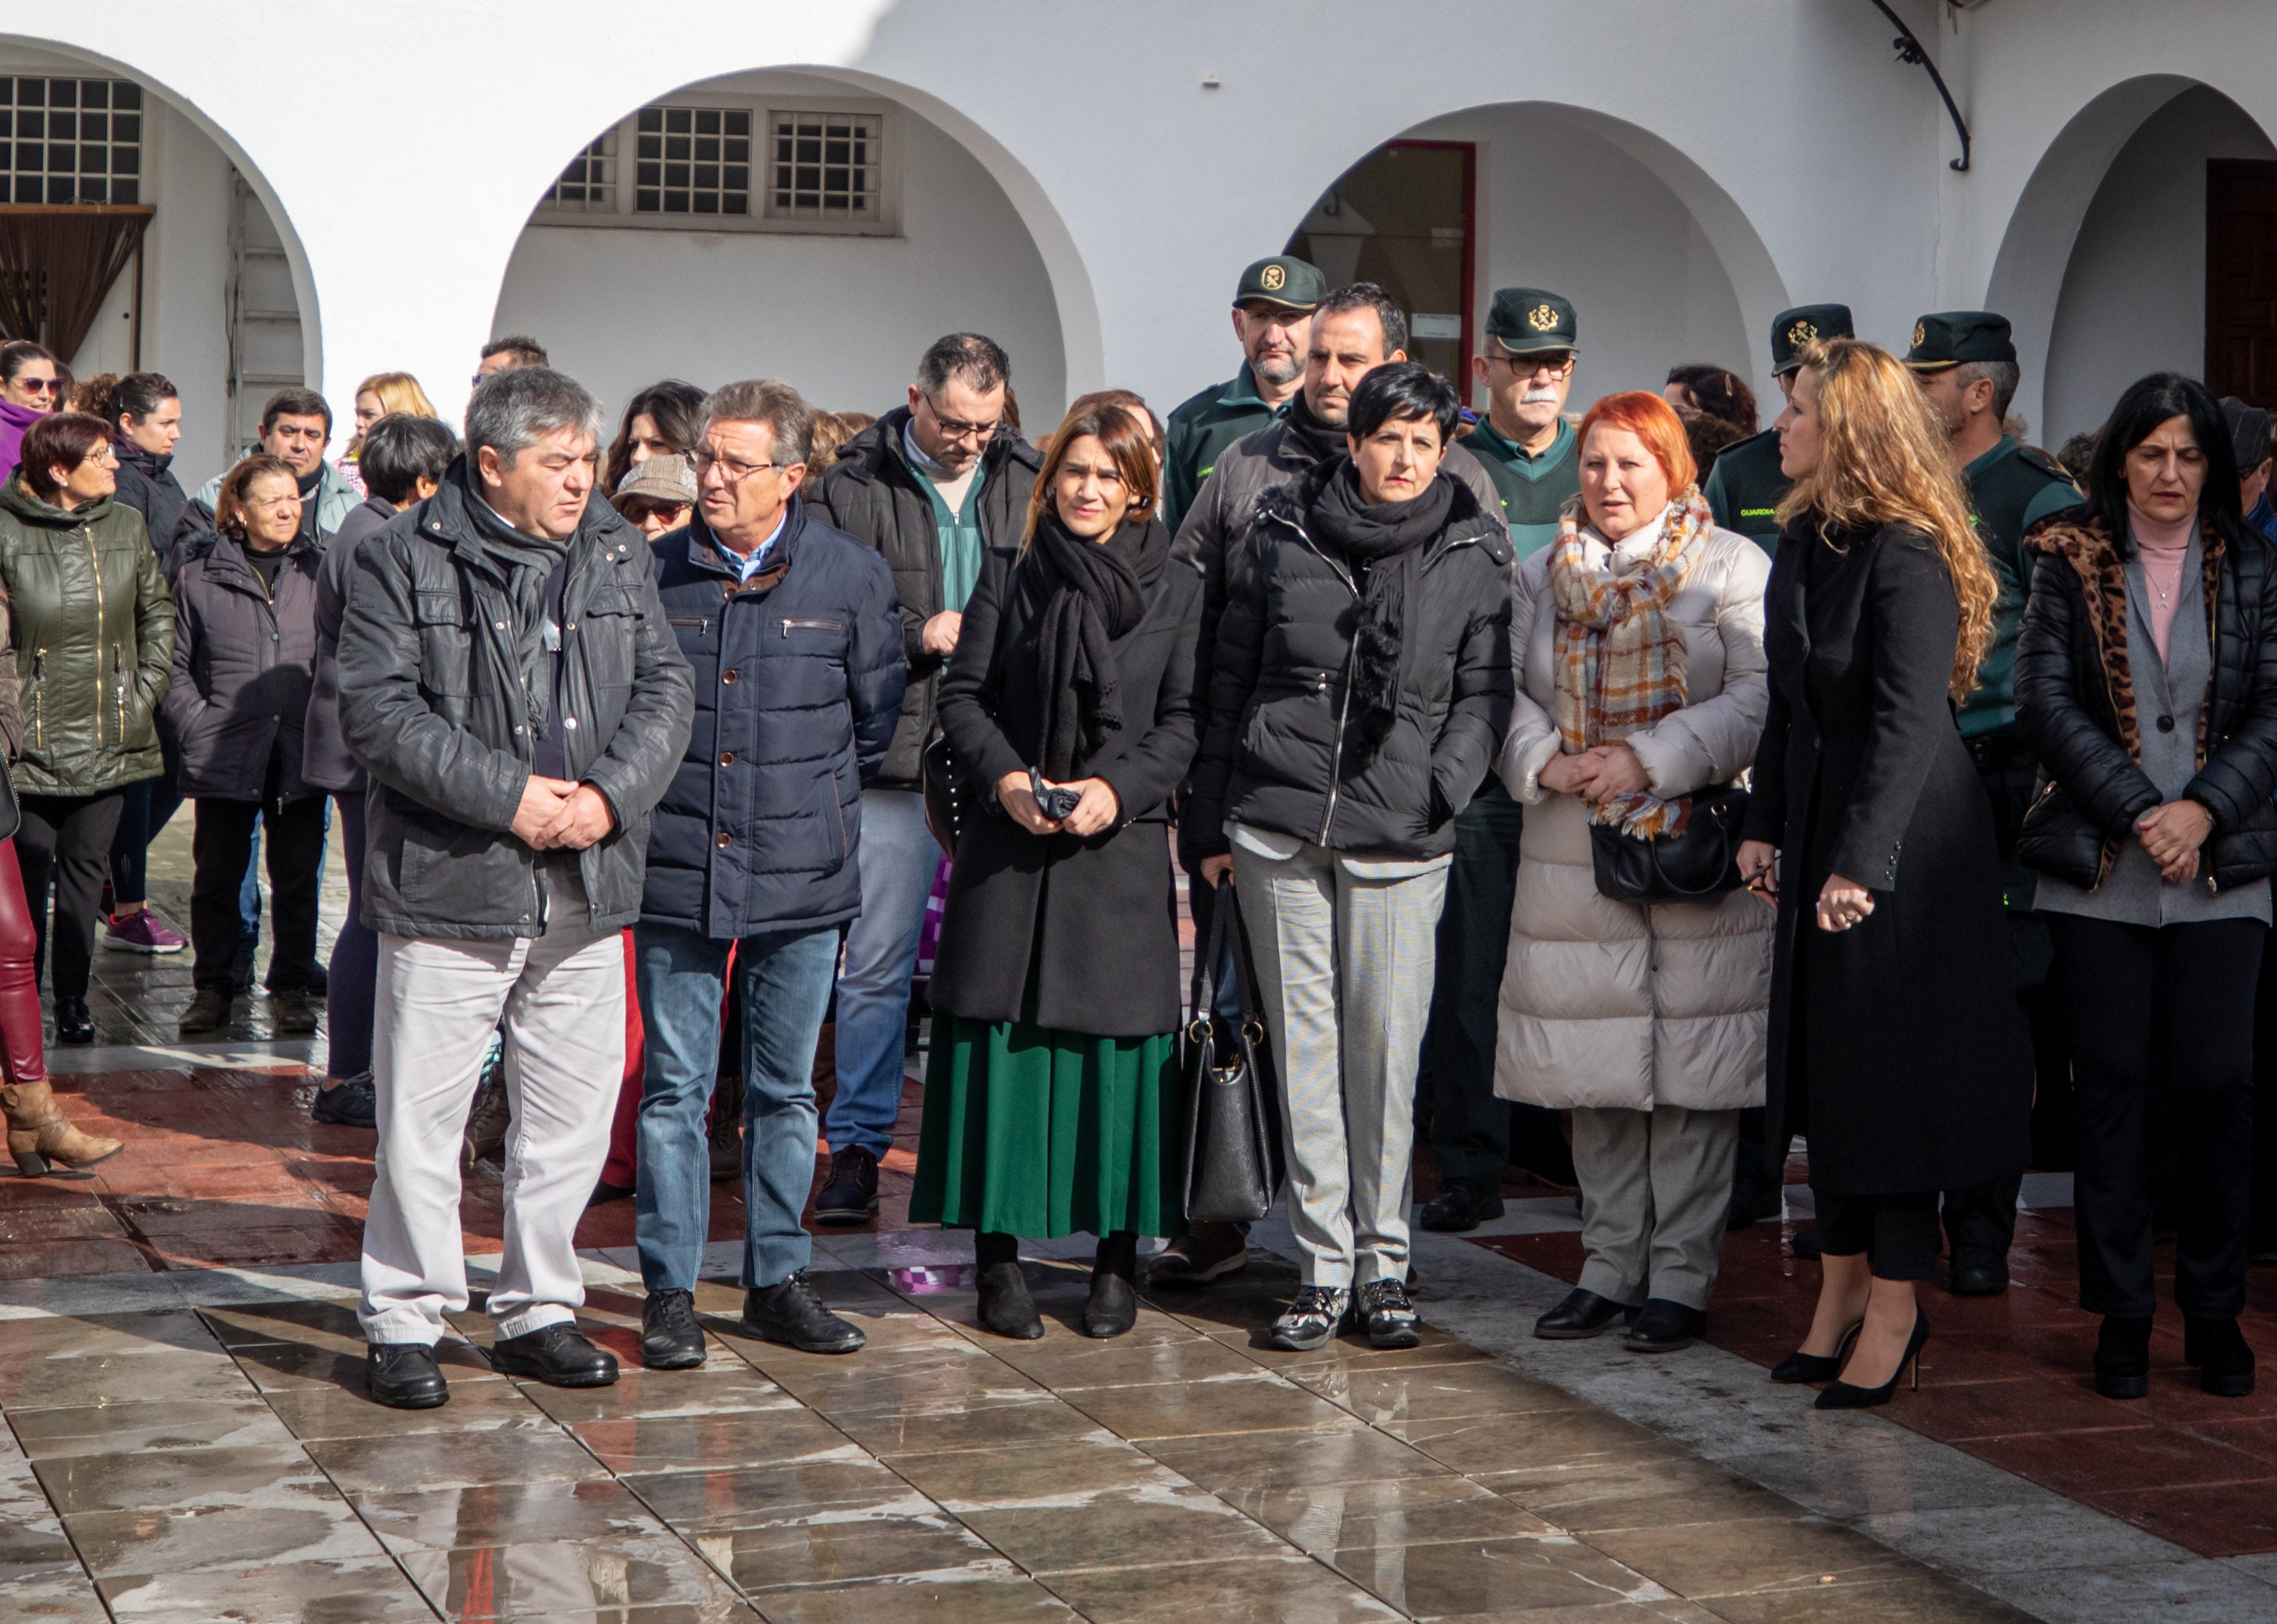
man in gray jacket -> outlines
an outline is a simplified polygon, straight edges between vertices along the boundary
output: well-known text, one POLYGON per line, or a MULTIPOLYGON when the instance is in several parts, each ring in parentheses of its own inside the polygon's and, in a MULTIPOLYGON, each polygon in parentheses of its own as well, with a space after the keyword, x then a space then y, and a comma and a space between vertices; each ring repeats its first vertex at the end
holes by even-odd
POLYGON ((458 1216, 458 1140, 492 1031, 503 1024, 514 1124, 506 1145, 504 1263, 489 1302, 496 1369, 561 1386, 607 1385, 617 1362, 574 1329, 583 1294, 573 1231, 600 1170, 624 1060, 624 928, 639 917, 650 814, 679 763, 692 726, 691 678, 658 597, 645 540, 592 492, 602 416, 591 395, 563 374, 532 367, 486 378, 467 408, 466 449, 434 496, 405 509, 359 547, 338 648, 342 731, 369 779, 363 920, 380 935, 373 1062, 379 1140, 362 1261, 369 1392, 392 1407, 431 1408, 449 1396, 430 1350, 468 1296, 458 1216))

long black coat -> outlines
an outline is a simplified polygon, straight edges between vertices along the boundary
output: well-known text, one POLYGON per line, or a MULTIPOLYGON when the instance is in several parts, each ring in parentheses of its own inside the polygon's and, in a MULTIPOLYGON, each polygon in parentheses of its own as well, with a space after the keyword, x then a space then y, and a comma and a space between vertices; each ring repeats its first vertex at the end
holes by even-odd
POLYGON ((1176 903, 1167 824, 1169 802, 1198 749, 1196 649, 1203 599, 1200 576, 1174 563, 1167 568, 1138 626, 1113 644, 1124 728, 1109 736, 1100 759, 1078 761, 1071 777, 1101 777, 1116 791, 1122 815, 1115 827, 1092 838, 1031 835, 994 805, 990 787, 1005 773, 1023 770, 1041 759, 1035 623, 1045 604, 1033 569, 1017 562, 1013 549, 992 549, 965 612, 958 647, 940 685, 940 717, 957 762, 988 809, 968 816, 956 850, 930 995, 933 1007, 969 1018, 1003 1022, 1021 1018, 1032 954, 1038 957, 1032 1018, 1042 1025, 1103 1037, 1148 1036, 1173 1032, 1182 1020, 1176 903))
MULTIPOLYGON (((1791 527, 1778 551, 1766 596, 1765 645, 1772 697, 1755 769, 1746 835, 1779 846, 1779 905, 1768 1053, 1769 1109, 1792 1131, 1809 1133, 1813 1185, 1850 1194, 1931 1192, 1964 1186, 2021 1168, 2029 1151, 2030 1053, 2014 994, 2015 974, 1990 807, 1946 696, 1960 614, 1949 577, 1923 538, 1896 527, 1852 537, 1836 555, 1807 528, 1791 527), (1831 873, 1869 888, 1877 906, 1869 918, 1843 934, 1823 932, 1814 919, 1817 896, 1831 873)), ((1785 1136, 1773 1134, 1772 1170, 1784 1157, 1785 1136)))

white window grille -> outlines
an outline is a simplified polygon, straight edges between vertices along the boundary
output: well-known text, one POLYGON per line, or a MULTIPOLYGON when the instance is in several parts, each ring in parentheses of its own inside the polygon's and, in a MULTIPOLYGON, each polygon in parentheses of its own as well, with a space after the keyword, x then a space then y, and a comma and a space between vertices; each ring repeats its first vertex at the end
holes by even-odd
POLYGON ((617 131, 613 127, 590 141, 564 171, 544 198, 544 207, 575 212, 603 212, 614 210, 617 131))
POLYGON ((750 212, 750 158, 752 113, 750 109, 659 105, 643 109, 638 115, 634 213, 644 215, 748 217, 750 212))
POLYGON ((834 111, 783 110, 770 111, 765 213, 769 218, 836 221, 866 225, 879 217, 882 183, 883 151, 882 121, 878 115, 834 111))
POLYGON ((24 203, 94 203, 139 204, 144 115, 143 91, 139 85, 119 80, 31 75, 0 76, 0 201, 24 203))

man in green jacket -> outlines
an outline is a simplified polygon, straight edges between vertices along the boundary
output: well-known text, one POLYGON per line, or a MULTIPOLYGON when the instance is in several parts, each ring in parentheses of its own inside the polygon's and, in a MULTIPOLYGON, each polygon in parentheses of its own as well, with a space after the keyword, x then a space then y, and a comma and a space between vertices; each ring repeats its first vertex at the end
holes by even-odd
MULTIPOLYGON (((1775 426, 1727 447, 1717 456, 1702 491, 1719 527, 1748 536, 1771 553, 1776 553, 1778 539, 1777 508, 1792 484, 1781 469, 1777 431, 1775 426)), ((1782 311, 1773 321, 1771 338, 1775 377, 1783 396, 1791 397, 1793 378, 1801 365, 1801 353, 1809 343, 1855 336, 1852 316, 1847 305, 1831 303, 1800 307, 1782 311)))
POLYGON ((1169 416, 1164 471, 1163 518, 1173 535, 1225 448, 1276 419, 1299 386, 1306 362, 1313 313, 1328 291, 1325 274, 1307 262, 1283 254, 1254 262, 1241 274, 1230 315, 1245 361, 1233 380, 1202 390, 1177 407, 1169 416))
POLYGON ((1573 426, 1563 415, 1571 388, 1577 353, 1577 319, 1571 301, 1543 290, 1517 286, 1496 291, 1486 324, 1484 354, 1472 359, 1474 375, 1490 394, 1489 413, 1462 441, 1486 469, 1503 497, 1504 515, 1519 562, 1556 538, 1563 504, 1579 493, 1579 444, 1573 426))

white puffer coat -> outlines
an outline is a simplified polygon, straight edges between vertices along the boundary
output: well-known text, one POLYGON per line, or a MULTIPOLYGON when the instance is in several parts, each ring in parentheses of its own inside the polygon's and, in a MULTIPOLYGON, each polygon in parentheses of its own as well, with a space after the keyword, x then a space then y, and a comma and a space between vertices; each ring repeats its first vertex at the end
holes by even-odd
MULTIPOLYGON (((1500 990, 1496 1094, 1547 1107, 1733 1109, 1763 1104, 1774 914, 1749 892, 1736 889, 1711 902, 1641 905, 1610 901, 1595 890, 1587 806, 1577 796, 1544 790, 1538 775, 1561 747, 1555 715, 1554 602, 1547 583, 1552 548, 1527 560, 1515 575, 1512 638, 1517 671, 1515 713, 1499 766, 1508 789, 1526 807, 1507 964, 1500 990)), ((1667 799, 1731 782, 1752 764, 1768 709, 1763 600, 1771 560, 1752 539, 1717 528, 1670 606, 1687 644, 1687 705, 1629 738, 1656 795, 1667 799)), ((1610 553, 1617 565, 1643 559, 1659 537, 1657 523, 1634 534, 1610 553)), ((1604 543, 1586 526, 1581 534, 1598 560, 1608 556, 1604 543)))

